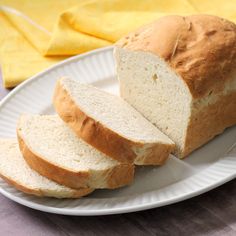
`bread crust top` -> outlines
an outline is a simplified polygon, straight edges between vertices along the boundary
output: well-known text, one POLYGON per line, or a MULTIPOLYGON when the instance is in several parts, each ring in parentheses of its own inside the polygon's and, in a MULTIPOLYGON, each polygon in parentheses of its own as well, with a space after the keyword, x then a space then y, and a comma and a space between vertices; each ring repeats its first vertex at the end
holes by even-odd
POLYGON ((199 14, 201 15, 193 15, 184 17, 180 16, 166 16, 131 33, 117 42, 115 46, 134 51, 143 51, 152 53, 164 59, 170 66, 181 77, 188 87, 190 92, 194 98, 199 98, 203 97, 209 93, 220 91, 224 88, 225 81, 232 78, 231 74, 236 67, 236 24, 216 16, 199 14))

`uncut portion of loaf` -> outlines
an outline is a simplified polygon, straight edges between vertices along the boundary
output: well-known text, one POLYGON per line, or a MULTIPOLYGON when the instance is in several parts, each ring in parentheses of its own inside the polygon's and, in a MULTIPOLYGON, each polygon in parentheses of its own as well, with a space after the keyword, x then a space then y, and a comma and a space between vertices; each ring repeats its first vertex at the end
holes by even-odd
POLYGON ((20 191, 30 194, 43 197, 44 196, 48 197, 63 198, 78 198, 88 194, 94 190, 88 188, 80 189, 75 190, 56 183, 40 175, 29 167, 23 157, 19 149, 17 141, 14 139, 0 139, 0 176, 10 184, 20 191))
POLYGON ((54 105, 56 110, 59 115, 72 129, 77 135, 93 146, 112 158, 122 162, 130 163, 134 163, 138 165, 159 165, 165 162, 174 147, 174 143, 125 101, 117 96, 107 93, 90 85, 77 82, 69 78, 63 78, 58 81, 55 91, 54 98, 54 105))
POLYGON ((123 164, 113 160, 95 149, 76 136, 72 130, 56 115, 22 115, 19 121, 17 131, 19 140, 20 148, 26 161, 31 167, 42 175, 47 177, 61 184, 74 188, 88 187, 93 188, 116 188, 132 183, 134 172, 134 166, 130 164, 123 164))
POLYGON ((175 153, 178 157, 183 158, 221 132, 226 128, 236 124, 236 24, 215 16, 203 15, 195 15, 185 17, 177 16, 170 16, 164 17, 132 33, 118 41, 115 48, 115 55, 117 67, 117 73, 120 85, 120 93, 122 97, 176 143, 175 153))

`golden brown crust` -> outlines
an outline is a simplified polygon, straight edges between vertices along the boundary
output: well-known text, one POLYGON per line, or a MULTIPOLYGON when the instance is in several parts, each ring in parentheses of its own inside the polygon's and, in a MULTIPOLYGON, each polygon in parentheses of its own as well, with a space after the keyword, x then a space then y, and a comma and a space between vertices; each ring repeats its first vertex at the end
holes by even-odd
POLYGON ((185 148, 182 152, 180 156, 182 158, 186 156, 190 153, 197 148, 201 146, 213 138, 217 135, 223 132, 225 128, 232 126, 236 124, 236 91, 224 96, 219 96, 218 101, 210 105, 205 107, 198 112, 197 112, 190 118, 190 122, 187 130, 185 144, 185 148))
MULTIPOLYGON (((126 185, 131 184, 132 179, 133 181, 135 167, 133 166, 135 165, 125 164, 121 164, 117 166, 111 171, 108 171, 107 175, 109 176, 107 181, 110 189, 118 188, 116 187, 119 186, 121 187, 124 186, 123 182, 126 185), (128 167, 124 169, 123 165, 125 165, 128 167), (122 182, 122 186, 121 184, 122 182)), ((106 175, 105 173, 104 175, 106 175)))
MULTIPOLYGON (((34 195, 40 197, 50 197, 61 198, 58 194, 58 196, 50 194, 46 191, 45 192, 39 189, 35 189, 24 186, 21 184, 8 177, 1 174, 0 173, 0 177, 6 181, 9 185, 11 185, 20 191, 25 193, 28 194, 34 195)), ((89 188, 85 188, 83 189, 73 189, 70 194, 67 195, 69 196, 65 198, 79 198, 83 196, 87 195, 93 191, 95 190, 89 188)))
POLYGON ((146 150, 148 154, 145 158, 144 160, 143 157, 140 161, 140 163, 138 159, 136 159, 135 164, 138 165, 162 165, 166 162, 168 158, 167 158, 171 152, 175 149, 175 145, 174 144, 172 145, 158 144, 160 145, 156 145, 155 148, 151 148, 150 150, 146 150))
MULTIPOLYGON (((36 171, 40 174, 62 185, 72 188, 76 189, 85 188, 93 188, 97 187, 93 185, 90 174, 89 172, 81 172, 83 171, 77 172, 71 171, 67 169, 64 169, 54 164, 49 162, 32 152, 29 147, 25 143, 23 138, 21 135, 19 130, 17 130, 18 140, 20 149, 24 158, 30 167, 36 171)), ((131 183, 133 179, 134 173, 134 166, 130 164, 119 164, 119 165, 112 167, 104 172, 103 174, 106 181, 106 186, 102 188, 109 188, 114 189, 131 183)))
MULTIPOLYGON (((107 155, 112 158, 122 163, 133 163, 137 157, 136 153, 134 151, 135 148, 145 148, 144 144, 135 142, 127 139, 114 132, 106 127, 102 124, 90 117, 81 110, 75 103, 67 92, 61 84, 59 79, 55 89, 53 101, 54 107, 58 114, 74 131, 78 136, 94 147, 107 155)), ((173 148, 171 146, 161 153, 162 155, 161 157, 149 155, 150 159, 149 161, 147 157, 143 158, 143 163, 141 162, 138 164, 147 164, 158 165, 163 163, 163 159, 167 159, 169 155, 168 151, 173 148)), ((157 150, 161 145, 153 144, 152 147, 153 149, 157 150)))
POLYGON ((214 88, 214 91, 221 90, 225 82, 229 78, 228 74, 236 67, 236 25, 229 21, 215 16, 205 15, 195 15, 186 17, 176 16, 169 16, 163 17, 155 22, 144 27, 132 33, 118 41, 116 46, 135 51, 146 51, 157 55, 164 59, 170 66, 184 81, 187 85, 193 97, 198 98, 202 97, 214 88))

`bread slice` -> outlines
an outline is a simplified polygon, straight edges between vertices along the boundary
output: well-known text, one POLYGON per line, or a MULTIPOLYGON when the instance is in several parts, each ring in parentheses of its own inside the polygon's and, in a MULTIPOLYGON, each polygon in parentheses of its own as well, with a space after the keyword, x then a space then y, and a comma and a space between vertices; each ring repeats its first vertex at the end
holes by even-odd
POLYGON ((54 95, 54 107, 59 115, 74 131, 77 135, 96 148, 112 158, 125 163, 134 163, 138 165, 159 165, 165 162, 174 147, 174 143, 153 125, 149 122, 138 112, 122 99, 114 95, 105 92, 90 85, 77 82, 69 78, 62 78, 57 83, 54 95))
POLYGON ((48 179, 40 175, 29 167, 25 161, 19 149, 17 141, 14 139, 0 139, 0 175, 4 180, 17 189, 28 194, 39 196, 53 197, 58 198, 78 198, 82 196, 86 195, 92 192, 93 190, 89 188, 73 189, 60 185, 55 182, 48 179))
POLYGON ((128 184, 132 182, 134 173, 134 166, 131 164, 123 164, 113 160, 95 149, 76 136, 72 130, 56 115, 47 115, 43 116, 37 115, 22 115, 19 121, 17 130, 20 148, 25 159, 31 168, 32 168, 42 175, 59 183, 72 188, 87 188, 117 188, 128 184))

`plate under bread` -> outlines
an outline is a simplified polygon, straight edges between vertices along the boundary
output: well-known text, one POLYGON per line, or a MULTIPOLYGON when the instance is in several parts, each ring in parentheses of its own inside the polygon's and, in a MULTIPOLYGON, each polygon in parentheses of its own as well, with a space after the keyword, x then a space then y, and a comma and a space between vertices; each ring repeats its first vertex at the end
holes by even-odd
MULTIPOLYGON (((187 159, 180 160, 171 155, 169 160, 164 166, 158 167, 141 167, 137 168, 134 183, 130 186, 125 187, 115 190, 97 190, 89 196, 79 199, 65 199, 41 198, 28 195, 20 192, 10 186, 2 180, 0 180, 0 192, 8 198, 23 205, 39 210, 47 212, 68 215, 100 215, 124 213, 138 211, 166 205, 181 201, 198 195, 208 191, 229 181, 236 177, 236 126, 224 130, 226 131, 215 138, 210 142, 194 152, 187 159)), ((118 94, 118 83, 115 77, 115 66, 113 58, 112 47, 108 47, 92 51, 88 53, 70 58, 34 76, 17 87, 6 97, 0 102, 0 137, 16 137, 16 123, 19 115, 23 113, 44 114, 53 114, 52 97, 54 87, 56 80, 62 76, 70 76, 77 80, 92 84, 111 93, 118 94)))

